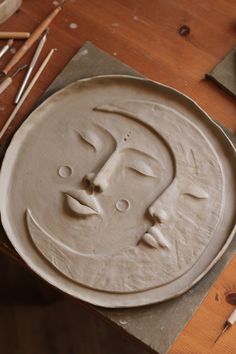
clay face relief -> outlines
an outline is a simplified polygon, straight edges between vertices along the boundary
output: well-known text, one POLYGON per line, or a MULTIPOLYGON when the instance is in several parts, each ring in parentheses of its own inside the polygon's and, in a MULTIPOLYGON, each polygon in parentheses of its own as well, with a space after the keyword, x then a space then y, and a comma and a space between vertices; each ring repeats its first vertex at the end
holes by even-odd
MULTIPOLYGON (((86 174, 80 182, 82 188, 66 193, 66 203, 70 210, 78 217, 85 218, 96 214, 101 226, 101 221, 108 226, 111 221, 111 217, 116 225, 115 217, 127 223, 126 219, 132 216, 134 226, 137 213, 141 213, 140 218, 147 211, 140 207, 146 193, 151 195, 154 187, 159 195, 173 178, 173 170, 169 171, 169 177, 165 171, 164 166, 169 164, 171 167, 171 157, 168 153, 168 149, 161 140, 159 136, 151 131, 145 126, 140 126, 129 118, 124 118, 116 116, 112 129, 113 134, 104 127, 106 119, 101 126, 95 123, 82 132, 78 132, 82 145, 89 150, 92 149, 94 162, 98 163, 98 168, 86 174), (110 203, 103 202, 104 208, 99 201, 107 193, 111 196, 115 193, 117 200, 110 197, 110 203), (99 159, 99 151, 105 149, 106 143, 110 150, 106 159, 99 159), (145 187, 142 194, 140 191, 143 185, 145 187), (128 214, 121 216, 118 213, 128 214), (134 180, 136 185, 132 187, 134 180), (149 140, 153 142, 150 145, 149 140)), ((148 244, 152 246, 155 240, 148 244)), ((166 212, 161 210, 160 215, 166 212)), ((68 165, 68 169, 73 170, 68 165)), ((103 234, 107 230, 102 230, 103 234)), ((127 242, 131 241, 128 237, 127 242)), ((60 167, 59 171, 64 168, 60 167)), ((149 217, 153 217, 152 213, 149 217)), ((125 233, 125 229, 121 232, 125 233)))
POLYGON ((142 303, 145 296, 137 300, 137 295, 159 289, 163 300, 168 290, 161 292, 163 288, 170 289, 170 294, 174 293, 176 282, 180 289, 189 285, 183 278, 191 273, 192 280, 198 277, 203 257, 222 221, 224 214, 225 193, 224 172, 216 149, 202 129, 185 114, 168 106, 165 101, 155 101, 155 95, 144 88, 137 94, 135 86, 117 83, 99 81, 94 83, 76 84, 58 93, 37 109, 15 138, 19 145, 10 166, 11 171, 5 209, 15 234, 21 234, 21 244, 37 267, 37 271, 64 290, 78 294, 84 290, 90 300, 90 292, 95 291, 110 304, 110 298, 116 303, 115 296, 121 296, 117 304, 126 306, 126 298, 135 298, 135 305, 142 303))
POLYGON ((208 242, 206 234, 210 235, 216 224, 216 215, 220 215, 220 205, 216 202, 222 197, 221 180, 221 171, 216 157, 199 130, 180 116, 172 118, 172 112, 165 107, 145 102, 123 100, 92 107, 91 111, 75 115, 63 134, 55 134, 53 148, 61 153, 53 157, 54 171, 50 166, 50 174, 45 180, 48 202, 47 219, 40 207, 27 208, 27 226, 31 237, 37 248, 61 272, 72 279, 97 288, 117 292, 135 291, 137 287, 141 290, 166 282, 181 274, 201 252, 202 246, 208 242), (149 123, 147 114, 141 115, 144 109, 158 118, 165 114, 165 121, 173 125, 172 131, 158 124, 159 130, 149 123), (207 146, 204 153, 211 156, 208 167, 198 150, 203 144, 207 146), (193 132, 199 137, 195 146, 189 143, 193 132), (214 178, 216 185, 214 189, 209 187, 209 178, 214 178), (121 276, 120 267, 128 262, 128 267, 121 276), (209 203, 215 203, 214 213, 209 212, 209 203), (154 264, 159 266, 158 277, 153 270, 154 264), (148 275, 144 281, 140 268, 148 275), (178 136, 180 129, 184 132, 185 138, 178 136), (88 275, 87 268, 90 268, 93 276, 88 275), (181 248, 186 248, 188 252, 183 252, 181 248), (66 149, 62 144, 71 146, 66 149), (100 274, 94 277, 94 272, 100 274), (198 234, 201 227, 202 233, 198 234))

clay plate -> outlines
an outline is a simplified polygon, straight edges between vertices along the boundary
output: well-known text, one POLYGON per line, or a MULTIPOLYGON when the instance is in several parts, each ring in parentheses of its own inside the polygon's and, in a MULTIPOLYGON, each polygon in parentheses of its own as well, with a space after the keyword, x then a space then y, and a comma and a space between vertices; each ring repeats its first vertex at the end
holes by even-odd
POLYGON ((175 297, 189 289, 207 273, 229 246, 235 231, 235 194, 236 189, 235 148, 220 127, 190 99, 175 90, 152 81, 126 76, 106 76, 77 81, 53 95, 32 113, 16 133, 5 155, 0 176, 1 216, 4 229, 16 250, 32 270, 53 285, 75 297, 93 304, 106 307, 124 307, 139 306, 162 301, 175 297))

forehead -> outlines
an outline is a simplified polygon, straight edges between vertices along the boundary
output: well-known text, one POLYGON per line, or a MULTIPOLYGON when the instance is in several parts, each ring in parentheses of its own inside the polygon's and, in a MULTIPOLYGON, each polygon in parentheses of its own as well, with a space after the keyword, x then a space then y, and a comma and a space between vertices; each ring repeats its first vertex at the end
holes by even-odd
POLYGON ((160 157, 161 154, 164 157, 170 153, 168 147, 159 133, 154 129, 148 126, 145 122, 137 120, 118 114, 93 111, 88 114, 89 115, 78 116, 78 120, 79 124, 78 129, 81 133, 89 132, 102 138, 104 144, 108 143, 111 139, 115 140, 116 144, 122 144, 124 148, 127 147, 133 147, 148 153, 151 155, 160 157))

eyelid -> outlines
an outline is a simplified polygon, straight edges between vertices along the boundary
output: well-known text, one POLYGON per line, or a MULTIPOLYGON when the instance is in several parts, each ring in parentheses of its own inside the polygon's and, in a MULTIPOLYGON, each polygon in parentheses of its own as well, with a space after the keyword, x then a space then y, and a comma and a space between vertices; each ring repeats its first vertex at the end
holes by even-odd
POLYGON ((102 143, 101 140, 98 135, 97 135, 92 131, 88 130, 83 132, 82 133, 78 131, 78 133, 81 139, 88 144, 97 152, 99 149, 100 151, 101 143, 102 143))
POLYGON ((129 164, 128 168, 135 171, 136 172, 144 176, 157 178, 158 177, 155 173, 153 168, 145 161, 141 160, 137 161, 133 161, 130 163, 129 164))
POLYGON ((198 199, 207 199, 209 198, 209 194, 202 188, 196 185, 191 185, 186 188, 186 192, 182 194, 198 199))
POLYGON ((144 176, 155 178, 160 178, 161 173, 160 172, 165 169, 160 160, 157 159, 143 151, 135 148, 130 148, 130 147, 124 150, 124 151, 128 152, 135 153, 134 158, 128 162, 127 167, 128 168, 144 176))

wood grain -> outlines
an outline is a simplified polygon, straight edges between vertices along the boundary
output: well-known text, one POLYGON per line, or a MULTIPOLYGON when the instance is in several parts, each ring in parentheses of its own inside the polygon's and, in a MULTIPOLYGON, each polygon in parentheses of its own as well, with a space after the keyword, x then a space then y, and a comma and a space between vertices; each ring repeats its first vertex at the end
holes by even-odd
POLYGON ((214 343, 228 317, 232 312, 236 306, 236 254, 230 263, 214 284, 203 302, 174 344, 168 354, 232 354, 236 353, 236 344, 235 340, 236 336, 236 325, 232 326, 216 343, 214 343), (227 302, 226 299, 229 293, 234 300, 234 305, 227 302))
MULTIPOLYGON (((205 80, 205 74, 211 70, 236 44, 236 24, 235 20, 236 4, 235 0, 207 0, 203 1, 185 0, 102 0, 67 0, 63 10, 52 23, 42 58, 52 47, 57 47, 58 51, 46 72, 40 79, 0 143, 2 152, 16 129, 23 121, 38 99, 71 58, 75 54, 85 41, 90 40, 97 46, 111 54, 149 78, 171 86, 181 91, 195 100, 208 114, 236 133, 236 107, 235 100, 212 83, 205 80), (179 35, 179 28, 183 25, 187 25, 190 29, 189 35, 184 37, 179 35), (73 23, 78 26, 69 26, 73 23)), ((235 328, 214 347, 210 346, 232 306, 223 303, 224 294, 217 287, 218 301, 212 299, 205 304, 204 315, 196 314, 197 322, 186 328, 174 346, 171 354, 181 354, 236 353, 236 347, 232 340, 235 328), (209 314, 215 319, 213 324, 208 326, 209 314)), ((23 31, 32 32, 41 21, 53 9, 53 0, 24 0, 22 9, 1 26, 0 31, 23 31)), ((0 96, 0 130, 14 108, 13 101, 17 92, 24 73, 15 77, 14 82, 4 94, 0 96)), ((18 63, 28 63, 35 50, 35 45, 28 54, 18 63)), ((2 69, 14 54, 9 52, 0 63, 2 69)), ((18 40, 13 44, 16 49, 22 45, 23 41, 18 40)), ((4 45, 5 41, 1 40, 0 45, 4 45)), ((36 71, 41 63, 39 60, 36 71)))

